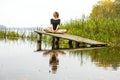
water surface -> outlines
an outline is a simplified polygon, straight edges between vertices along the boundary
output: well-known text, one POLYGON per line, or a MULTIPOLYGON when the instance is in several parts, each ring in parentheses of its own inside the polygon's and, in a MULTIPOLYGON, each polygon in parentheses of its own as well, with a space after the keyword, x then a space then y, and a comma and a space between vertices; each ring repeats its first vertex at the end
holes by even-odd
MULTIPOLYGON (((28 39, 22 40, 23 39, 15 40, 9 40, 1 39, 0 42, 0 80, 120 80, 120 52, 119 48, 104 48, 92 50, 65 50, 47 51, 43 51, 35 52, 37 43, 35 41, 27 40, 28 39), (57 59, 52 59, 53 54, 54 55, 57 56, 57 59)), ((52 48, 49 46, 45 46, 43 43, 42 45, 42 49, 48 49, 52 48)))

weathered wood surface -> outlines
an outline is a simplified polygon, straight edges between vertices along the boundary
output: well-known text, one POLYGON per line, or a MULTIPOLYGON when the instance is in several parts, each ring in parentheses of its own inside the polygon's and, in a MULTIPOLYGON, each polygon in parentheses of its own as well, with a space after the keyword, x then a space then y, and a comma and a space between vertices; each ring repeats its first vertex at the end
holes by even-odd
POLYGON ((78 36, 67 34, 66 33, 62 34, 49 33, 42 31, 34 31, 39 34, 43 34, 52 36, 60 38, 62 38, 74 41, 81 43, 89 44, 94 46, 98 45, 97 46, 101 45, 99 46, 106 46, 108 44, 101 42, 97 41, 85 38, 78 36))

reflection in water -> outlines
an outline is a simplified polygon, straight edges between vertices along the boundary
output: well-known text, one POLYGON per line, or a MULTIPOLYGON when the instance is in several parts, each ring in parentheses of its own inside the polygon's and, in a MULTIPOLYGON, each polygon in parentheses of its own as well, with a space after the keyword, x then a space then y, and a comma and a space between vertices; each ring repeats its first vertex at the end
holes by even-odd
MULTIPOLYGON (((43 53, 42 49, 40 52, 34 52, 34 47, 36 50, 36 42, 32 40, 33 41, 26 39, 11 40, 5 39, 7 40, 1 39, 0 42, 0 80, 44 80, 88 80, 120 80, 120 47, 118 48, 108 48, 110 47, 93 50, 84 50, 82 51, 78 49, 68 50, 69 49, 65 50, 64 49, 65 53, 62 51, 47 51, 43 53), (46 58, 42 56, 44 55, 45 57, 46 55, 48 60, 44 59, 46 58), (41 54, 36 54, 36 53, 40 53, 41 54), (65 55, 65 57, 63 56, 60 55, 65 55), (48 72, 49 70, 50 74, 48 72), (50 63, 50 68, 49 66, 50 63), (81 66, 80 64, 81 62, 81 66), (112 67, 112 71, 111 69, 112 67)), ((44 49, 51 49, 51 46, 46 45, 48 46, 44 49)), ((44 47, 44 44, 42 44, 42 47, 44 47)))
POLYGON ((86 51, 85 50, 82 54, 82 51, 70 51, 70 55, 71 54, 78 56, 81 56, 81 62, 82 60, 83 55, 89 56, 91 58, 91 62, 93 62, 96 66, 101 67, 107 68, 112 67, 113 70, 117 70, 120 66, 120 48, 118 47, 119 48, 115 47, 117 48, 107 48, 97 49, 86 51))
POLYGON ((115 70, 117 70, 118 67, 120 67, 120 49, 118 48, 105 48, 107 49, 95 50, 92 52, 95 53, 91 55, 92 60, 97 66, 107 68, 107 67, 111 67, 115 70))
POLYGON ((66 54, 62 51, 47 51, 42 54, 44 55, 50 55, 49 63, 51 67, 51 70, 49 72, 53 71, 52 72, 52 73, 56 73, 57 69, 57 65, 59 65, 59 60, 58 55, 62 55, 66 54))

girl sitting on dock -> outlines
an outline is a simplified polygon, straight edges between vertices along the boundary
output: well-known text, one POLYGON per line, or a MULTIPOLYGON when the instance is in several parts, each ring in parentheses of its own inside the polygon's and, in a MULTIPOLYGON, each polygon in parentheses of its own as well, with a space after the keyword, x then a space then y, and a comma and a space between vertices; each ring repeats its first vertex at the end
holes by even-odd
POLYGON ((56 10, 53 14, 53 18, 50 20, 51 26, 51 28, 47 28, 43 30, 46 32, 55 33, 65 33, 66 31, 66 29, 58 29, 60 24, 61 19, 60 21, 59 16, 59 14, 56 10))

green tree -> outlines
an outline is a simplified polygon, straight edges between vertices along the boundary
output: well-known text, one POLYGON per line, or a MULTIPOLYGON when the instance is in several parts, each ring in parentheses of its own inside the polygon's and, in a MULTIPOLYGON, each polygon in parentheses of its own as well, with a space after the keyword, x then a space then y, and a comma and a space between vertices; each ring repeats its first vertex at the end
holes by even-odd
POLYGON ((115 2, 120 2, 120 0, 115 0, 115 2))
POLYGON ((120 18, 120 0, 116 0, 115 3, 114 7, 116 15, 115 13, 115 17, 116 17, 120 18))
POLYGON ((98 1, 98 3, 94 6, 91 14, 90 13, 90 17, 95 18, 120 18, 120 3, 119 2, 115 2, 111 0, 100 0, 102 1, 98 1))

